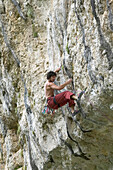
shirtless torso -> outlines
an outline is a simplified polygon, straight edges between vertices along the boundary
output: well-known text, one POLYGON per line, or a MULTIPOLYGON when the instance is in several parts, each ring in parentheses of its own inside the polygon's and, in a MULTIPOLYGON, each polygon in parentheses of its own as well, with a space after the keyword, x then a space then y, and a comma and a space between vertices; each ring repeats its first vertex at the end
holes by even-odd
POLYGON ((54 96, 54 89, 51 88, 51 85, 52 83, 48 81, 45 83, 45 92, 46 98, 54 96))
POLYGON ((54 84, 55 76, 52 76, 50 80, 48 80, 45 84, 45 90, 46 100, 49 96, 50 97, 54 96, 54 90, 60 90, 64 88, 65 86, 71 82, 72 82, 72 79, 70 79, 63 84, 62 84, 59 86, 58 86, 54 84))

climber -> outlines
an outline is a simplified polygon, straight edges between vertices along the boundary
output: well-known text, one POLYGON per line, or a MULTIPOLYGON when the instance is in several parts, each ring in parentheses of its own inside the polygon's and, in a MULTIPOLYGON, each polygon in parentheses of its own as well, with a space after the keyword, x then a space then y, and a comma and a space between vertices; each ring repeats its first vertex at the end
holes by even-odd
POLYGON ((75 105, 74 100, 77 100, 77 96, 75 96, 75 94, 69 91, 65 91, 60 93, 55 96, 54 95, 54 90, 60 90, 64 88, 66 86, 72 82, 72 79, 67 80, 65 83, 58 86, 54 84, 55 79, 56 77, 56 73, 60 71, 60 68, 58 68, 55 72, 51 71, 50 70, 47 74, 47 82, 46 82, 44 87, 45 89, 45 93, 47 101, 49 107, 53 109, 57 109, 62 106, 63 106, 68 103, 69 103, 69 107, 71 108, 72 116, 74 116, 79 112, 75 110, 74 111, 74 107, 75 105))

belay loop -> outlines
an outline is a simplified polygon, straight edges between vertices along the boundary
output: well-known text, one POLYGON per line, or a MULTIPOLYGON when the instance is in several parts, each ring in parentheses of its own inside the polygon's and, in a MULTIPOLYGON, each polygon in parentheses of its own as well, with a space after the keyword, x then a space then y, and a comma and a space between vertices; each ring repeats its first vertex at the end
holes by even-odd
POLYGON ((54 115, 55 111, 56 110, 52 109, 47 105, 43 107, 45 108, 42 110, 42 114, 45 115, 49 114, 50 115, 54 115))

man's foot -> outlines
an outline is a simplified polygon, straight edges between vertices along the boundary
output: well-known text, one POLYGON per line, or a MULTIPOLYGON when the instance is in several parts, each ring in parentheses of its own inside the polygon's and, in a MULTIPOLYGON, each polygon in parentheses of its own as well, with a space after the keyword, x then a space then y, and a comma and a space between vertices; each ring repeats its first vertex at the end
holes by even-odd
POLYGON ((73 117, 79 113, 81 111, 79 110, 75 110, 72 114, 73 117))

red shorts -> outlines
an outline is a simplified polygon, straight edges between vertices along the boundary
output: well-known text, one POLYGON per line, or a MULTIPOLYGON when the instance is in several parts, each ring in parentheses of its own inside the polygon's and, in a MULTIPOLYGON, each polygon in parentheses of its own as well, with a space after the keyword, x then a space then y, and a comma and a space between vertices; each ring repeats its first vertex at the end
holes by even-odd
MULTIPOLYGON (((76 95, 75 94, 70 92, 71 91, 67 91, 60 93, 55 96, 55 99, 58 104, 60 104, 60 107, 65 105, 65 104, 69 103, 69 107, 72 107, 70 106, 75 105, 73 98, 72 100, 71 97, 72 95, 76 95)), ((48 105, 53 109, 58 109, 59 108, 57 104, 54 103, 53 98, 54 97, 49 97, 47 100, 48 105)))

